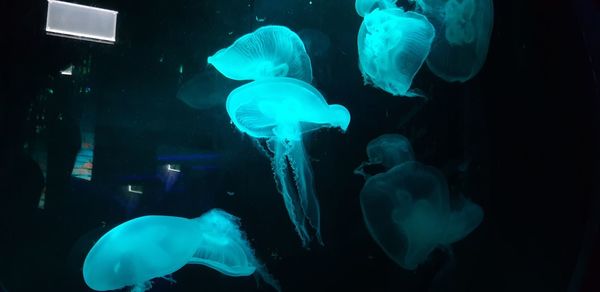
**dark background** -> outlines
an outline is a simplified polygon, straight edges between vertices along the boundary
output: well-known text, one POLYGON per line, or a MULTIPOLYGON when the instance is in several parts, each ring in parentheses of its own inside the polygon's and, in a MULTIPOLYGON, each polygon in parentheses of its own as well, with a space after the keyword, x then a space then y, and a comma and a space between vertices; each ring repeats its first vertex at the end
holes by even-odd
MULTIPOLYGON (((600 27, 600 3, 596 1, 495 1, 494 29, 486 64, 474 79, 464 84, 445 84, 423 67, 413 83, 429 95, 429 100, 397 98, 363 85, 358 69, 355 40, 361 19, 354 11, 353 1, 260 1, 82 1, 78 3, 119 10, 116 45, 97 44, 44 35, 46 1, 3 1, 2 46, 0 128, 0 291, 87 291, 80 270, 85 255, 95 240, 115 224, 149 213, 194 217, 215 206, 242 217, 242 225, 259 257, 287 291, 600 291, 597 279, 600 262, 598 191, 600 27), (309 251, 302 249, 274 185, 268 160, 231 125, 223 109, 193 110, 174 98, 181 78, 177 68, 184 64, 186 80, 205 67, 205 58, 240 36, 266 24, 283 24, 294 30, 313 28, 328 34, 332 43, 330 54, 315 66, 316 85, 331 103, 345 104, 353 116, 348 133, 327 129, 306 137, 321 207, 324 247, 315 246, 309 251), (485 212, 484 223, 465 239, 453 245, 453 259, 443 252, 434 252, 430 261, 414 272, 405 271, 392 262, 372 240, 362 220, 358 196, 364 182, 351 171, 366 158, 364 147, 371 139, 394 131, 410 138, 418 160, 441 169, 449 180, 452 196, 463 194, 482 206, 485 212), (80 143, 78 118, 81 101, 69 90, 74 84, 57 74, 62 68, 93 56, 92 76, 88 82, 97 113, 94 179, 90 184, 68 177, 80 143), (22 150, 29 129, 25 119, 29 103, 48 86, 56 90, 48 110, 48 169, 46 210, 37 210, 37 199, 44 184, 38 165, 22 150), (186 168, 174 192, 164 193, 156 179, 144 175, 155 170, 157 152, 164 145, 218 154, 211 171, 192 171, 186 168), (131 182, 145 185, 145 194, 138 202, 123 203, 121 186, 131 182), (460 171, 458 165, 470 160, 467 171, 460 171), (263 24, 256 21, 255 16, 267 18, 263 24)), ((249 291, 270 289, 264 284, 257 288, 252 278, 230 278, 200 266, 186 266, 174 274, 176 285, 158 279, 153 291, 249 291)))

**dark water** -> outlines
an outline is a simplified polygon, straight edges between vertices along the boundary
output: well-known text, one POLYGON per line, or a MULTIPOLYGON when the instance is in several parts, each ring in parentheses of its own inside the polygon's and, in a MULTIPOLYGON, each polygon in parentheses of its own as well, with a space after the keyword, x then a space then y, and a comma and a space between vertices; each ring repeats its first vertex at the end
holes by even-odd
MULTIPOLYGON (((486 64, 474 79, 464 84, 447 84, 423 67, 413 84, 428 94, 429 100, 394 97, 363 84, 357 64, 356 37, 361 19, 355 12, 353 1, 329 0, 297 1, 281 0, 227 1, 83 1, 79 3, 119 10, 116 44, 104 45, 44 35, 45 1, 12 2, 2 11, 11 14, 2 45, 8 48, 2 68, 0 184, 0 291, 88 291, 81 275, 81 264, 92 243, 113 226, 135 217, 153 213, 193 218, 216 206, 239 216, 256 252, 286 291, 600 291, 596 277, 599 265, 598 192, 598 78, 600 54, 600 6, 598 2, 496 1, 494 29, 486 64), (307 29, 317 30, 330 38, 329 50, 312 59, 316 85, 330 103, 345 104, 353 117, 347 133, 327 129, 307 136, 305 142, 311 160, 321 211, 324 246, 303 250, 275 187, 269 161, 258 151, 252 140, 236 131, 223 107, 193 109, 177 98, 178 87, 206 69, 206 57, 241 36, 265 24, 283 24, 296 31, 307 29), (366 159, 365 146, 370 140, 384 133, 401 133, 411 140, 417 159, 440 169, 448 179, 452 197, 464 192, 486 212, 483 222, 470 236, 453 245, 453 257, 442 251, 435 252, 427 263, 415 271, 405 271, 389 259, 369 235, 362 218, 358 196, 364 182, 351 171, 366 159), (70 177, 70 172, 81 144, 81 129, 89 126, 88 112, 93 112, 95 140, 93 180, 89 182, 70 177), (199 154, 184 159, 180 176, 167 192, 164 179, 155 175, 163 155, 199 154), (47 159, 47 179, 23 145, 36 139, 44 142, 47 159), (47 118, 37 124, 27 120, 29 107, 48 87, 54 91, 37 110, 47 118), (70 64, 91 69, 86 78, 67 78, 57 73, 70 64), (125 197, 127 184, 143 186, 143 196, 125 197), (39 194, 46 187, 45 209, 37 209, 39 194), (46 125, 43 137, 31 130, 38 124, 46 125)), ((202 266, 186 266, 173 275, 177 284, 158 279, 152 291, 269 291, 265 283, 257 287, 252 277, 230 278, 202 266)))

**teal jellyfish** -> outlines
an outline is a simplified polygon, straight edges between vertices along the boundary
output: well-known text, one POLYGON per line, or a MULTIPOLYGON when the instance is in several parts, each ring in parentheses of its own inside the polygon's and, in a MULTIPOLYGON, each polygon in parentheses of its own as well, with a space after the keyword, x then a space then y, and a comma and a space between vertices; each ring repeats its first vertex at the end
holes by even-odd
POLYGON ((378 244, 392 260, 405 269, 414 270, 427 259, 429 254, 437 247, 446 247, 470 234, 481 222, 483 218, 483 211, 479 206, 468 200, 461 197, 455 208, 451 209, 449 201, 448 186, 442 174, 436 169, 414 161, 409 161, 394 167, 387 172, 374 175, 367 180, 360 195, 361 205, 365 222, 371 235, 378 244))
POLYGON ((195 219, 167 216, 145 216, 133 219, 117 226, 101 237, 88 253, 83 265, 83 276, 86 284, 92 289, 98 291, 114 290, 133 285, 133 291, 144 291, 151 288, 151 279, 166 276, 178 270, 187 264, 198 264, 207 266, 229 276, 247 276, 256 273, 279 291, 278 284, 257 259, 240 227, 238 218, 219 209, 214 209, 195 219))
POLYGON ((336 127, 345 132, 350 122, 350 115, 347 109, 340 105, 329 105, 319 91, 307 83, 293 78, 279 77, 259 80, 244 85, 232 91, 226 102, 226 109, 236 127, 242 132, 256 139, 265 139, 279 192, 283 195, 285 206, 299 236, 305 248, 311 239, 307 229, 306 220, 315 230, 317 239, 321 244, 319 206, 313 185, 313 179, 308 157, 305 151, 302 140, 302 134, 325 127, 336 127))
POLYGON ((384 134, 370 141, 367 146, 367 151, 368 161, 361 164, 354 172, 357 174, 362 175, 367 179, 369 175, 365 174, 364 167, 366 166, 378 164, 384 166, 386 170, 405 162, 414 160, 414 153, 411 144, 407 138, 399 134, 384 134))
POLYGON ((270 25, 262 27, 251 33, 245 35, 236 40, 231 46, 220 50, 208 58, 207 62, 228 78, 236 80, 256 80, 271 77, 289 77, 299 79, 308 82, 312 82, 312 69, 309 57, 302 41, 295 32, 283 26, 270 25))
POLYGON ((464 82, 475 76, 481 69, 486 59, 493 26, 493 5, 492 0, 416 0, 417 6, 430 20, 438 33, 432 45, 430 54, 426 61, 428 66, 434 74, 449 82, 464 82))
POLYGON ((211 68, 207 68, 207 69, 195 75, 181 86, 177 92, 176 97, 190 107, 202 110, 212 108, 224 104, 227 96, 231 90, 232 90, 236 87, 238 82, 226 78, 211 68))
POLYGON ((414 12, 406 12, 400 8, 392 8, 383 10, 377 9, 366 15, 358 33, 358 45, 359 65, 365 84, 370 84, 394 95, 412 96, 419 95, 410 89, 413 78, 422 65, 429 53, 430 47, 435 35, 434 28, 425 16, 414 12))
POLYGON ((382 9, 380 10, 398 7, 396 5, 396 0, 356 0, 355 5, 356 13, 363 17, 377 8, 382 9))

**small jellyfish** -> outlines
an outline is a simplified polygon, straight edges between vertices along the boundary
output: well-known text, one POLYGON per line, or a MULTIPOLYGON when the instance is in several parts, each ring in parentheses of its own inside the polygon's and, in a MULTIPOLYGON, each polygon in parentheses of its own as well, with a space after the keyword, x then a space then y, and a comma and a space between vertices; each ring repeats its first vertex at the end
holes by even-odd
POLYGON ((442 174, 436 169, 414 161, 409 161, 394 167, 386 172, 375 175, 369 178, 361 191, 360 198, 364 220, 371 235, 378 244, 392 260, 405 269, 413 270, 426 261, 430 253, 437 247, 447 247, 451 244, 465 237, 479 225, 483 218, 483 211, 479 206, 461 197, 455 209, 450 208, 448 189, 446 181, 442 174))
POLYGON ((190 107, 201 110, 208 109, 224 104, 227 96, 231 90, 232 90, 236 87, 238 82, 226 78, 217 72, 212 68, 207 68, 207 69, 195 75, 184 83, 179 89, 176 95, 176 97, 190 107))
POLYGON ((370 84, 394 95, 411 96, 419 95, 410 89, 413 78, 421 67, 429 52, 435 33, 434 28, 425 16, 414 12, 406 12, 400 8, 392 8, 383 10, 377 9, 366 15, 358 33, 358 45, 359 65, 365 84, 370 84))
POLYGON ((152 287, 150 280, 159 277, 164 278, 188 264, 202 264, 229 276, 247 276, 256 272, 268 283, 279 291, 278 283, 255 257, 254 253, 240 228, 238 218, 219 209, 214 209, 197 218, 191 219, 169 216, 145 216, 136 218, 121 224, 112 229, 100 238, 86 256, 83 266, 83 276, 86 284, 92 289, 98 291, 116 290, 129 286, 133 287, 132 291, 145 291, 152 287))
POLYGON ((232 91, 226 102, 226 109, 233 123, 241 131, 256 139, 266 139, 266 152, 271 160, 277 186, 279 191, 283 196, 288 213, 302 241, 303 246, 307 247, 311 239, 307 229, 306 220, 315 230, 317 239, 321 244, 319 206, 313 184, 313 178, 308 157, 303 145, 302 134, 326 127, 335 127, 345 131, 350 123, 350 115, 347 109, 340 105, 329 105, 319 91, 307 83, 293 78, 280 77, 258 80, 244 85, 232 91))
POLYGON ((428 17, 438 32, 433 42, 429 56, 425 62, 434 74, 449 82, 464 82, 475 76, 481 69, 485 61, 487 54, 493 26, 493 5, 492 0, 416 0, 417 5, 422 13, 428 17))
POLYGON ((245 35, 236 40, 231 46, 220 50, 208 58, 207 62, 228 78, 236 80, 257 80, 270 77, 290 77, 308 82, 312 82, 312 69, 309 57, 302 41, 297 34, 284 26, 269 25, 262 27, 251 33, 245 35))
POLYGON ((357 14, 363 17, 377 8, 382 9, 380 10, 398 7, 396 5, 396 0, 355 0, 355 7, 357 14))
POLYGON ((367 178, 369 177, 364 170, 365 165, 366 166, 379 164, 385 167, 386 170, 405 162, 414 160, 414 153, 411 144, 407 138, 398 134, 384 134, 370 141, 367 146, 367 151, 368 161, 361 164, 354 172, 367 178))

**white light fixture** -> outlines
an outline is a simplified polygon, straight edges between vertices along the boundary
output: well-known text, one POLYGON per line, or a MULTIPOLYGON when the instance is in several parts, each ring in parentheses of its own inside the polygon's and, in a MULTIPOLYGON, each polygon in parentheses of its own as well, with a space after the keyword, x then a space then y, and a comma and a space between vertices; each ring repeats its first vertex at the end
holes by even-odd
POLYGON ((117 11, 104 9, 61 1, 48 0, 46 31, 49 35, 54 35, 58 36, 112 44, 116 41, 116 31, 117 11))

